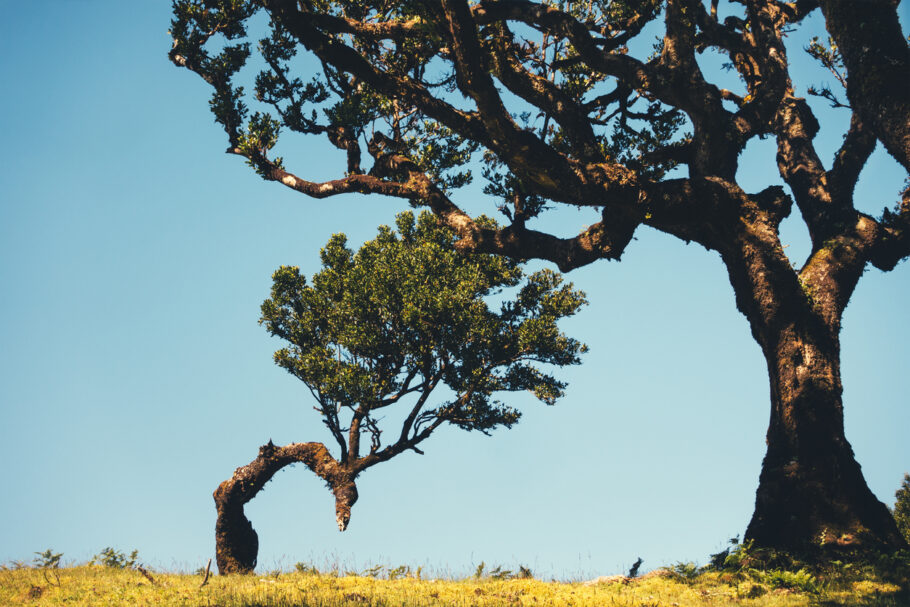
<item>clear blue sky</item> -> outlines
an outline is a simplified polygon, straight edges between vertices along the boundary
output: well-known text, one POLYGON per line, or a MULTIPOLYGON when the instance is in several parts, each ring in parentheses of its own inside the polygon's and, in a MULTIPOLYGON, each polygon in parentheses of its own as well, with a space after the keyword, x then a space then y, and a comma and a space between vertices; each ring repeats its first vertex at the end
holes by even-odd
MULTIPOLYGON (((132 551, 154 568, 195 569, 214 553, 212 490, 265 444, 327 439, 304 386, 273 364, 270 353, 279 345, 256 323, 274 268, 285 263, 317 270, 317 252, 333 232, 345 231, 356 245, 404 208, 400 202, 358 196, 319 203, 262 181, 237 158, 222 153, 226 140, 207 109, 208 90, 201 80, 167 62, 170 3, 88 0, 0 1, 4 19, 0 50, 0 459, 5 465, 0 497, 0 562, 31 559, 34 552, 53 546, 67 560, 84 561, 106 546, 132 551)), ((298 561, 341 562, 343 566, 424 564, 462 574, 478 563, 529 566, 540 574, 566 577, 622 572, 640 555, 647 569, 685 559, 702 562, 749 523, 762 456, 769 405, 765 363, 739 312, 718 255, 642 229, 620 263, 599 262, 570 274, 592 303, 564 328, 591 346, 584 364, 563 374, 571 383, 567 396, 553 409, 525 397, 512 401, 526 410, 520 425, 490 437, 446 427, 427 443, 425 457, 410 453, 364 474, 348 532, 335 528, 333 498, 317 478, 301 467, 284 471, 246 509, 260 537, 261 568, 289 567, 298 561)), ((910 470, 910 327, 905 316, 910 295, 910 264, 889 273, 867 270, 846 313, 842 338, 847 433, 873 492, 890 505, 903 473, 910 470)), ((857 193, 861 209, 876 213, 895 202, 904 178, 898 165, 878 149, 857 193)), ((752 191, 779 181, 771 140, 748 148, 738 177, 752 191)), ((314 146, 295 150, 306 175, 331 176, 338 170, 333 153, 314 146)), ((815 105, 825 126, 818 144, 829 159, 849 116, 815 105)), ((783 234, 797 263, 807 251, 805 231, 791 218, 783 234)), ((803 31, 791 37, 793 57, 808 38, 803 31)), ((815 71, 800 87, 827 79, 815 71)))

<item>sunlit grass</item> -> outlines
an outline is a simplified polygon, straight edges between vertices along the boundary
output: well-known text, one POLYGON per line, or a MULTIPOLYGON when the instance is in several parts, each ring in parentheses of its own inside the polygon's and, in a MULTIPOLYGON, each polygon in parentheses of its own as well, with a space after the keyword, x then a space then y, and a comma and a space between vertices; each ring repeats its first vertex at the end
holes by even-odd
POLYGON ((368 577, 293 572, 240 576, 214 576, 202 587, 203 576, 152 572, 154 584, 135 569, 94 566, 81 566, 58 569, 22 568, 0 570, 0 605, 64 605, 72 607, 118 605, 157 606, 259 607, 414 606, 446 605, 483 607, 488 606, 659 607, 684 607, 734 605, 762 607, 785 607, 827 605, 899 607, 910 605, 910 594, 898 585, 874 578, 819 581, 811 591, 777 587, 781 581, 773 576, 733 575, 721 572, 704 572, 689 579, 664 572, 626 581, 617 575, 600 583, 565 583, 523 579, 495 580, 491 578, 454 580, 422 580, 412 577, 391 580, 368 577))

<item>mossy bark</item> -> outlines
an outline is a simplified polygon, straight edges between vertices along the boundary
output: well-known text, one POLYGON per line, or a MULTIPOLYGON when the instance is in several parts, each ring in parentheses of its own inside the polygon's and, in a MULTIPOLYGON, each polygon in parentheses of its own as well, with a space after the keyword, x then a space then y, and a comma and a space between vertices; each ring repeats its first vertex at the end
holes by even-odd
POLYGON ((260 448, 258 456, 249 464, 236 469, 231 478, 221 483, 213 495, 217 510, 216 531, 216 562, 220 574, 241 573, 250 573, 256 568, 259 544, 258 536, 244 513, 244 507, 280 469, 294 463, 303 463, 327 483, 336 498, 336 517, 341 531, 345 529, 349 520, 351 507, 357 499, 357 493, 352 474, 329 454, 325 446, 320 443, 296 443, 277 448, 271 441, 260 448))
POLYGON ((818 557, 876 550, 892 550, 906 546, 889 511, 869 489, 845 435, 839 362, 839 348, 836 338, 824 329, 812 331, 815 319, 807 318, 783 328, 765 347, 771 383, 771 415, 767 438, 767 450, 756 495, 756 507, 746 534, 756 545, 818 557))

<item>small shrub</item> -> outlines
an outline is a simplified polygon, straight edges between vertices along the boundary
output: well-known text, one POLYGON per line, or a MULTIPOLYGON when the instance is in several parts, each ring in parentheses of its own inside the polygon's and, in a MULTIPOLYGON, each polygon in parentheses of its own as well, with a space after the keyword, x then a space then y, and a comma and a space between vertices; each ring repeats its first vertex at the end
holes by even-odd
POLYGON ((753 599, 764 595, 767 591, 765 587, 752 581, 745 581, 737 586, 736 593, 737 598, 748 599, 753 599))
POLYGON ((362 577, 378 578, 381 574, 384 567, 381 565, 377 565, 363 571, 361 574, 362 577))
POLYGON ((34 552, 37 556, 33 561, 37 567, 45 569, 55 569, 59 567, 60 561, 63 554, 61 553, 54 553, 50 548, 43 552, 34 552))
POLYGON ((909 544, 910 542, 910 474, 905 473, 903 481, 900 487, 895 494, 896 501, 892 512, 899 530, 909 544))
POLYGON ((44 578, 49 585, 60 585, 59 577, 56 571, 59 567, 62 553, 54 553, 50 548, 43 552, 34 552, 37 556, 33 561, 42 571, 44 578), (52 582, 48 574, 49 569, 54 578, 55 582, 52 582))
POLYGON ((296 571, 303 574, 312 575, 320 575, 318 568, 313 565, 301 562, 297 562, 295 566, 296 571))
POLYGON ((89 565, 96 564, 100 564, 106 567, 119 569, 134 568, 138 562, 138 550, 133 550, 128 557, 122 552, 116 550, 111 547, 107 547, 89 561, 89 565))
POLYGON ((487 572, 485 562, 481 562, 477 567, 474 574, 475 579, 487 578, 498 581, 516 579, 533 579, 533 574, 530 568, 520 565, 517 572, 497 566, 487 572))
POLYGON ((681 562, 671 566, 671 572, 682 581, 692 581, 699 575, 700 571, 699 567, 695 563, 689 562, 681 562))
POLYGON ((489 577, 495 580, 505 580, 510 579, 514 576, 512 571, 507 569, 503 569, 499 565, 489 572, 489 577))
POLYGON ((774 588, 782 588, 802 591, 807 593, 816 594, 821 590, 817 579, 807 569, 801 569, 797 571, 781 570, 764 571, 754 570, 750 571, 750 575, 757 580, 774 588))
POLYGON ((394 580, 399 579, 410 575, 410 567, 402 565, 394 569, 388 569, 388 580, 394 580))

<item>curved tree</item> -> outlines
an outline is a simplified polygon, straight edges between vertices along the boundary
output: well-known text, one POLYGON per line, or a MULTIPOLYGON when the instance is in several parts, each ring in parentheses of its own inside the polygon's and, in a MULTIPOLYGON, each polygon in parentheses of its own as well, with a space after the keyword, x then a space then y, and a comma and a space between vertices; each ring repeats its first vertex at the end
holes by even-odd
POLYGON ((562 395, 565 385, 538 367, 576 364, 586 347, 558 331, 557 320, 575 313, 585 302, 583 294, 562 283, 560 275, 544 269, 525 278, 517 262, 490 254, 461 255, 453 249, 453 233, 425 211, 416 222, 412 213, 401 213, 397 219, 398 234, 385 226, 355 254, 345 246, 345 236, 336 234, 321 252, 322 268, 308 283, 296 267, 283 267, 274 273, 271 297, 263 303, 261 321, 270 333, 289 342, 275 353, 275 362, 305 384, 318 404, 314 406, 338 447, 336 458, 322 442, 296 443, 281 447, 267 443, 251 463, 236 470, 214 493, 218 516, 216 526, 216 562, 221 573, 252 571, 256 564, 258 538, 242 509, 278 470, 300 462, 322 479, 335 496, 337 527, 344 532, 358 496, 355 481, 361 472, 408 450, 423 453, 418 446, 443 424, 488 433, 500 426, 512 427, 521 412, 494 399, 497 392, 529 391, 549 405, 562 395), (385 440, 381 420, 392 406, 402 409, 403 423, 385 440), (515 298, 505 300, 498 312, 491 310, 484 298, 509 295, 502 290, 516 286, 515 298), (449 398, 432 396, 443 385, 449 398))
POLYGON ((886 507, 870 492, 844 432, 838 339, 843 311, 867 266, 889 271, 910 254, 910 193, 878 218, 856 210, 853 188, 878 139, 910 172, 909 53, 892 0, 801 0, 624 0, 580 2, 510 0, 389 2, 382 0, 176 0, 171 61, 198 74, 214 88, 210 107, 229 138, 228 152, 242 156, 262 177, 317 199, 350 192, 391 196, 426 206, 458 234, 458 249, 550 260, 565 272, 600 259, 619 259, 639 226, 648 226, 720 254, 737 300, 767 361, 772 399, 768 445, 747 537, 760 546, 803 551, 906 547, 886 507), (847 104, 828 90, 810 90, 853 112, 841 149, 825 164, 812 143, 820 126, 808 103, 795 93, 784 36, 820 8, 836 47, 815 43, 808 50, 840 75, 847 87, 847 104), (280 131, 326 138, 347 156, 335 179, 311 180, 274 153, 280 131), (786 184, 748 193, 736 181, 739 155, 752 139, 774 138, 778 171, 786 184), (470 217, 455 201, 470 178, 470 161, 483 153, 485 192, 496 199, 509 224, 497 228, 470 217), (557 203, 595 209, 601 218, 568 239, 548 232, 546 208, 557 203), (811 254, 801 266, 788 258, 779 237, 780 222, 794 211, 793 202, 811 237, 811 254), (246 24, 260 10, 268 16, 252 96, 245 95, 238 73, 252 52, 246 24), (726 55, 741 84, 737 92, 720 87, 697 61, 706 49, 726 55), (650 37, 658 27, 663 33, 652 53, 635 54, 638 36, 650 37))

